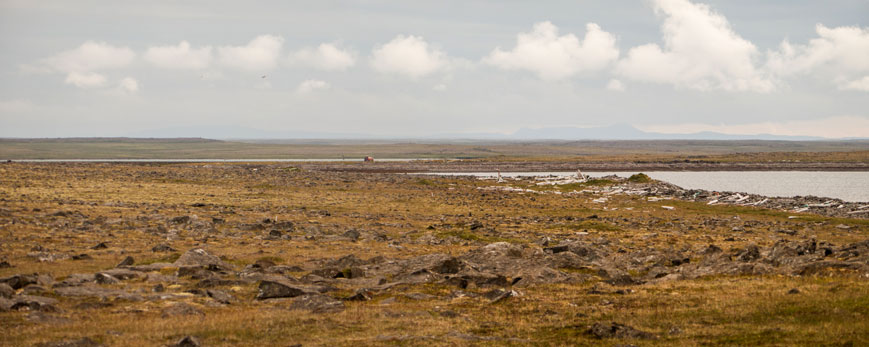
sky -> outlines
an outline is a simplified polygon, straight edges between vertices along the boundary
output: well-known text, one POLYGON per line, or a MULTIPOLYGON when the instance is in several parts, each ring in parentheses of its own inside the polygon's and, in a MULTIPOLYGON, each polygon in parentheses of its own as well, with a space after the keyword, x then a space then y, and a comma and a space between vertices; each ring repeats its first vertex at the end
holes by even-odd
POLYGON ((680 133, 710 131, 734 134, 766 134, 828 137, 869 137, 869 0, 745 0, 427 1, 264 1, 168 0, 134 1, 0 0, 0 137, 64 137, 160 135, 244 137, 249 134, 361 134, 389 137, 433 137, 446 134, 511 133, 523 128, 596 127, 629 124, 646 131, 680 133))

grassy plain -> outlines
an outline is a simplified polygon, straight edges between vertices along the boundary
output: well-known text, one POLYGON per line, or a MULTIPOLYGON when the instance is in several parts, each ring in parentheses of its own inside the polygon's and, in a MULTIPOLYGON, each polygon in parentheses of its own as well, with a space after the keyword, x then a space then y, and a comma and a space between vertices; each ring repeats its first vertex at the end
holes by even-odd
MULTIPOLYGON (((593 192, 569 194, 552 187, 550 193, 525 194, 477 189, 510 184, 459 178, 376 174, 311 172, 280 164, 48 164, 0 163, 0 258, 13 266, 0 269, 0 277, 30 273, 50 274, 57 282, 73 274, 110 270, 125 256, 134 256, 137 265, 173 261, 190 248, 203 247, 235 267, 235 272, 262 259, 300 268, 287 274, 298 278, 321 267, 323 262, 351 254, 363 260, 379 256, 399 260, 439 253, 458 256, 500 240, 522 247, 524 254, 543 254, 541 238, 551 238, 551 245, 570 240, 600 240, 598 252, 637 254, 657 249, 672 253, 690 252, 692 264, 704 261, 699 250, 715 244, 727 252, 753 245, 772 248, 779 240, 798 242, 814 239, 840 246, 867 240, 869 225, 866 219, 830 218, 747 207, 715 206, 692 202, 652 201, 636 196, 609 195, 606 205, 591 201, 605 195, 593 192), (270 227, 250 229, 264 220, 293 222, 295 226, 284 239, 266 239, 270 227), (45 263, 28 255, 38 249, 58 256, 87 253, 92 259, 63 258, 45 263), (150 249, 157 244, 167 244, 177 251, 159 254, 150 249), (175 224, 171 219, 186 215, 197 223, 175 224), (362 235, 356 240, 343 237, 349 229, 362 235), (90 248, 102 241, 110 246, 104 250, 90 248), (677 206, 675 210, 661 209, 664 204, 677 206), (797 231, 794 235, 779 233, 784 229, 797 231)), ((472 286, 462 289, 445 282, 405 284, 373 294, 369 301, 344 301, 345 310, 332 314, 289 309, 287 300, 255 300, 257 283, 218 286, 237 300, 226 306, 196 292, 197 282, 183 275, 166 281, 166 293, 178 294, 170 299, 127 300, 66 297, 55 294, 50 286, 37 295, 58 298, 60 311, 42 319, 20 311, 0 312, 0 345, 26 345, 87 337, 108 345, 166 345, 190 334, 207 345, 276 345, 333 346, 402 345, 720 345, 869 345, 869 273, 836 268, 806 275, 772 272, 764 274, 712 274, 688 279, 610 286, 596 264, 585 267, 555 269, 574 280, 514 287, 521 294, 496 303, 479 296, 492 289, 472 286), (596 338, 587 331, 595 322, 618 322, 656 335, 655 339, 596 338), (176 301, 195 306, 203 315, 164 316, 161 312, 176 301)), ((101 286, 149 296, 155 283, 150 276, 101 286)), ((336 278, 331 296, 338 298, 353 294, 350 282, 336 278)), ((570 191, 595 190, 608 182, 573 186, 570 191)), ((176 268, 159 272, 172 278, 176 268)))
POLYGON ((869 141, 709 141, 687 140, 625 141, 536 141, 518 142, 496 141, 384 141, 314 140, 283 143, 260 142, 223 141, 200 139, 173 139, 82 138, 78 139, 0 139, 0 159, 303 159, 307 158, 322 159, 357 159, 370 155, 376 158, 394 158, 447 159, 456 158, 498 160, 572 160, 579 159, 587 161, 659 161, 682 160, 734 162, 799 161, 834 162, 869 162, 869 141))

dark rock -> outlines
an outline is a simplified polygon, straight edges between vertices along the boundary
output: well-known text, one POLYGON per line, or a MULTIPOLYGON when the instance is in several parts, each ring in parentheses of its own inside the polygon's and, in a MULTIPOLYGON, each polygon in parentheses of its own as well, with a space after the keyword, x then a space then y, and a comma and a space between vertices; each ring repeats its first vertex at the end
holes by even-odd
POLYGON ((102 273, 98 273, 94 275, 95 281, 100 284, 115 284, 119 282, 120 281, 116 278, 108 274, 102 273))
POLYGON ((201 345, 200 341, 195 337, 193 336, 185 336, 170 347, 200 347, 201 345))
POLYGON ((307 310, 313 313, 334 313, 342 311, 345 309, 345 304, 341 301, 325 295, 317 294, 304 294, 306 295, 299 296, 295 298, 290 306, 290 309, 307 310))
POLYGON ((116 267, 120 267, 131 266, 134 264, 134 258, 131 256, 126 256, 118 265, 117 263, 116 267))
POLYGON ((73 255, 72 258, 71 256, 72 260, 92 260, 93 258, 87 254, 81 254, 77 255, 73 255))
POLYGON ((170 221, 175 224, 185 224, 189 222, 191 218, 188 216, 179 216, 171 219, 170 221))
POLYGON ((740 251, 737 255, 737 260, 744 262, 750 262, 756 260, 760 258, 760 248, 756 245, 748 245, 745 250, 740 251))
POLYGON ((799 294, 800 292, 800 290, 796 288, 794 288, 790 289, 787 293, 788 294, 799 294))
POLYGON ((473 221, 469 226, 471 231, 472 230, 476 230, 484 227, 484 226, 481 222, 477 221, 473 221))
POLYGON ((280 279, 271 279, 261 281, 259 285, 259 292, 255 299, 260 300, 274 298, 283 298, 294 297, 307 294, 316 294, 319 290, 317 287, 304 285, 293 283, 288 280, 280 279))
POLYGON ((594 337, 601 339, 606 338, 633 339, 655 339, 656 337, 652 334, 647 332, 641 331, 629 326, 614 322, 608 323, 599 323, 594 324, 588 329, 588 333, 594 337))
POLYGON ((566 245, 560 245, 558 246, 548 247, 544 248, 544 251, 555 254, 568 251, 570 246, 566 245))
POLYGON ((101 242, 96 245, 92 247, 91 248, 91 249, 96 250, 103 249, 107 249, 108 247, 106 243, 105 242, 101 242))
POLYGON ((56 306, 58 300, 46 297, 25 295, 19 295, 12 298, 14 303, 11 307, 12 310, 27 310, 47 312, 61 312, 56 306))
POLYGON ((485 298, 489 299, 491 303, 496 303, 507 299, 511 297, 518 296, 518 292, 512 290, 508 290, 496 289, 483 294, 485 298))
POLYGON ((13 266, 7 261, 0 261, 0 268, 10 268, 13 266))
POLYGON ((39 279, 39 275, 35 273, 31 274, 20 274, 7 277, 3 278, 0 278, 0 283, 5 283, 14 289, 18 289, 22 288, 27 285, 32 284, 38 283, 39 279))
POLYGON ((152 291, 157 293, 164 292, 165 290, 165 288, 162 283, 159 283, 153 287, 152 290, 152 291))
POLYGON ((189 304, 185 303, 176 303, 164 308, 161 312, 161 316, 164 318, 175 316, 187 316, 191 315, 204 316, 204 312, 193 306, 189 304))
POLYGON ((452 257, 439 263, 434 267, 431 270, 437 273, 444 274, 455 274, 459 272, 464 269, 466 265, 463 261, 453 257, 452 257))
POLYGON ((613 285, 622 286, 642 284, 643 281, 636 280, 629 275, 625 274, 620 274, 622 275, 617 275, 605 281, 607 283, 613 285))
POLYGON ((361 235, 360 232, 354 229, 351 229, 344 233, 343 236, 350 239, 354 241, 357 241, 361 235))
POLYGON ((367 301, 371 300, 371 294, 369 291, 363 290, 359 290, 354 295, 347 297, 346 297, 341 300, 348 301, 367 301))

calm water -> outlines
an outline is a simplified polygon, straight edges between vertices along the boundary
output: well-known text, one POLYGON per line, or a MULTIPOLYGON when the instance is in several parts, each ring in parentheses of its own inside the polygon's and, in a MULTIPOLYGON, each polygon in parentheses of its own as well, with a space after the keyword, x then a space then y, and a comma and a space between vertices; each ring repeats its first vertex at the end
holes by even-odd
MULTIPOLYGON (((684 188, 723 191, 745 192, 776 197, 804 196, 808 195, 837 198, 853 202, 869 202, 869 172, 832 172, 798 171, 751 171, 677 172, 659 171, 661 172, 644 172, 654 179, 669 182, 684 188)), ((506 177, 555 175, 560 176, 575 175, 575 172, 502 172, 502 176, 506 177)), ((627 177, 638 172, 591 172, 585 174, 595 177, 599 177, 614 174, 623 177, 627 177)), ((445 175, 467 175, 481 177, 492 177, 497 175, 488 171, 484 173, 438 173, 445 175)))

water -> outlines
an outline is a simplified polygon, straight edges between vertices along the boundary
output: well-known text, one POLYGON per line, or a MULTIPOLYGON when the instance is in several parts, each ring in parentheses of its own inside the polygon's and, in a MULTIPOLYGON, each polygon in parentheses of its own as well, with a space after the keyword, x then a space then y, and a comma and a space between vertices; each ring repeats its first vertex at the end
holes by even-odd
MULTIPOLYGON (((723 191, 744 192, 774 197, 786 197, 811 195, 815 196, 836 198, 852 202, 869 202, 869 172, 793 171, 715 171, 711 172, 681 171, 657 171, 655 172, 644 172, 652 178, 674 184, 687 189, 699 189, 715 191, 723 191)), ((548 176, 546 175, 564 176, 575 175, 575 172, 501 172, 502 177, 548 176)), ((615 174, 621 177, 627 177, 638 172, 592 172, 586 174, 592 177, 598 177, 615 174)), ((480 177, 495 177, 497 173, 438 173, 438 175, 464 175, 480 177)))

